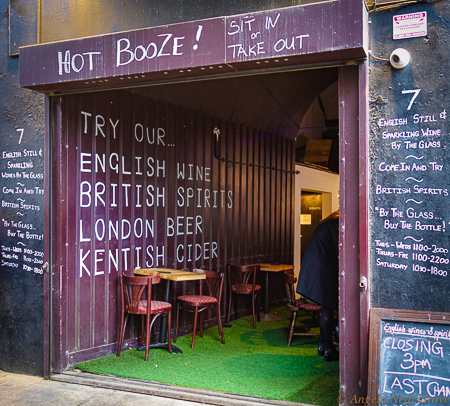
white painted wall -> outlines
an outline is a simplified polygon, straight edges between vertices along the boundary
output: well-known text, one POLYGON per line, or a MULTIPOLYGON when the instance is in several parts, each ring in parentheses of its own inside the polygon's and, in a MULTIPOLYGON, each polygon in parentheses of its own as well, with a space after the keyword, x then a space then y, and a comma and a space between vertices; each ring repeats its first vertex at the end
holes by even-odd
POLYGON ((294 257, 295 273, 297 276, 300 270, 301 248, 301 228, 300 224, 301 204, 301 190, 323 193, 322 218, 324 218, 334 211, 339 210, 339 175, 325 171, 320 170, 301 165, 296 165, 296 170, 300 170, 300 174, 296 175, 295 180, 295 215, 294 220, 295 224, 294 229, 294 257))

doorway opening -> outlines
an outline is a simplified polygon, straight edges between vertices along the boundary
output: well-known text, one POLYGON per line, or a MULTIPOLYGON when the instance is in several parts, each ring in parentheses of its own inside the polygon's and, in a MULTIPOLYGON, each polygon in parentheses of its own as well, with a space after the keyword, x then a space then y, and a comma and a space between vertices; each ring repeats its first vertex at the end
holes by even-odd
MULTIPOLYGON (((68 197, 59 201, 80 203, 63 222, 77 227, 78 240, 58 234, 64 243, 61 251, 54 250, 54 263, 70 270, 75 256, 77 273, 70 281, 60 274, 62 288, 71 299, 64 302, 55 297, 53 314, 68 320, 67 329, 57 332, 63 353, 56 355, 54 369, 63 369, 96 355, 100 346, 105 353, 115 353, 117 333, 117 300, 115 296, 118 272, 125 273, 143 265, 187 269, 202 267, 224 270, 228 262, 294 262, 296 269, 299 262, 297 232, 299 198, 300 191, 320 191, 322 198, 322 218, 338 204, 338 192, 318 188, 317 177, 331 176, 333 185, 339 184, 339 175, 330 168, 340 160, 335 148, 337 117, 326 110, 335 101, 337 112, 338 68, 272 73, 133 88, 91 94, 62 96, 59 108, 63 116, 62 139, 69 139, 67 161, 74 160, 80 147, 81 170, 76 179, 66 172, 60 179, 68 197), (214 155, 216 129, 220 129, 220 161, 214 155), (149 224, 146 229, 155 243, 148 245, 141 224, 149 224), (107 231, 113 236, 121 235, 116 246, 105 238, 107 231), (129 235, 127 225, 134 227, 129 247, 123 237, 129 235), (141 182, 142 170, 141 163, 145 164, 148 179, 141 182), (81 247, 80 243, 89 244, 82 251, 71 253, 72 247, 81 247), (119 257, 116 253, 120 249, 137 254, 119 257), (297 158, 302 162, 296 167, 300 174, 291 172, 297 158), (141 191, 147 191, 145 205, 142 200, 141 191), (171 167, 173 179, 166 176, 171 167), (78 190, 76 196, 70 195, 70 190, 78 190), (97 297, 108 298, 103 304, 97 297), (118 125, 127 122, 127 129, 118 125), (149 144, 142 149, 142 142, 149 144)), ((285 293, 281 275, 271 279, 271 297, 273 304, 284 304, 285 293)), ((175 289, 172 299, 178 294, 189 294, 191 287, 184 285, 175 289)), ((68 166, 61 157, 55 157, 54 165, 68 166)), ((62 207, 55 207, 54 213, 62 213, 62 207)), ((53 320, 53 326, 60 326, 60 320, 53 320)))

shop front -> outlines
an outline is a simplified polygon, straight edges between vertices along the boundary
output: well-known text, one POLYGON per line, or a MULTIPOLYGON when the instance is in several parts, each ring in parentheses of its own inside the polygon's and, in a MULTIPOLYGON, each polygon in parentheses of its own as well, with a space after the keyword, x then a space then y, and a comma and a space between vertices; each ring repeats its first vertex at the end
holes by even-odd
MULTIPOLYGON (((295 166, 295 142, 302 118, 313 101, 330 86, 337 83, 340 161, 339 165, 341 227, 340 274, 341 392, 347 394, 364 393, 367 384, 368 306, 366 291, 360 291, 360 278, 367 270, 367 238, 359 238, 367 233, 367 78, 366 9, 361 1, 333 1, 187 22, 20 48, 20 86, 46 94, 45 179, 47 209, 44 236, 46 242, 45 261, 50 264, 46 292, 44 341, 50 350, 43 363, 48 374, 63 372, 78 362, 116 352, 118 336, 118 275, 132 275, 135 268, 211 269, 225 271, 227 264, 278 263, 294 264, 295 226, 295 178, 300 175, 295 166)), ((273 302, 284 299, 283 285, 272 284, 270 294, 273 302)), ((191 293, 188 285, 178 285, 171 295, 191 293)), ((137 325, 127 339, 127 344, 137 345, 137 325)))

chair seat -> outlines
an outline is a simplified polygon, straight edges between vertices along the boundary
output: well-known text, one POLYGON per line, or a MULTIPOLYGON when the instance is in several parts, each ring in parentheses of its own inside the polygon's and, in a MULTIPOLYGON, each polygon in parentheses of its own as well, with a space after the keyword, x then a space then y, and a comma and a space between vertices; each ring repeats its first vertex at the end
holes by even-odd
POLYGON ((301 299, 300 299, 296 301, 296 307, 304 309, 308 311, 320 311, 322 308, 322 306, 320 305, 309 303, 306 302, 301 299))
MULTIPOLYGON (((240 294, 251 294, 253 285, 252 284, 248 284, 246 285, 232 285, 231 287, 232 291, 237 293, 240 294)), ((261 290, 261 286, 259 285, 255 285, 255 291, 257 291, 261 290)))
POLYGON ((187 295, 183 296, 178 296, 178 301, 186 303, 193 305, 199 305, 213 303, 217 303, 217 299, 215 297, 203 295, 187 295))
MULTIPOLYGON (((151 311, 152 313, 157 312, 170 310, 172 307, 171 303, 160 301, 151 301, 151 311)), ((139 302, 139 306, 138 308, 140 312, 144 312, 144 314, 147 310, 147 300, 143 300, 139 302)))

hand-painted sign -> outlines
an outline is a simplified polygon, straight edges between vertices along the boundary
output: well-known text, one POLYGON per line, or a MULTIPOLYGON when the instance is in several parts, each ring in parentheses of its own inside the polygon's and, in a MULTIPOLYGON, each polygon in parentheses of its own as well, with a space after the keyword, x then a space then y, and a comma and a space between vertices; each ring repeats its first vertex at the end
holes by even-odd
POLYGON ((300 6, 234 16, 222 17, 98 36, 21 48, 20 55, 20 84, 24 87, 46 91, 69 87, 66 83, 72 83, 71 88, 94 87, 110 87, 114 85, 156 79, 160 80, 180 76, 202 75, 207 68, 231 72, 242 69, 253 69, 257 66, 247 64, 254 61, 258 63, 271 61, 280 65, 285 64, 288 58, 328 52, 330 61, 365 57, 363 13, 361 4, 357 7, 350 1, 339 1, 300 6))
POLYGON ((292 15, 287 20, 285 15, 282 16, 282 10, 276 10, 265 13, 258 13, 228 18, 226 19, 226 23, 227 52, 226 56, 227 62, 276 57, 299 54, 303 53, 311 47, 316 41, 315 38, 311 40, 311 36, 316 36, 317 32, 313 30, 305 20, 302 25, 297 22, 302 20, 303 9, 296 8, 291 10, 292 15))
POLYGON ((44 209, 44 192, 43 151, 39 141, 31 135, 29 129, 17 128, 15 136, 11 136, 2 146, 0 161, 2 187, 0 192, 2 212, 0 227, 0 233, 2 241, 1 248, 1 267, 16 272, 23 272, 40 275, 43 273, 44 255, 43 213, 44 209))
MULTIPOLYGON (((405 43, 412 56, 412 63, 403 69, 389 69, 378 61, 371 62, 371 94, 370 98, 371 126, 371 280, 377 282, 371 284, 371 299, 373 307, 450 312, 450 303, 445 299, 450 293, 448 281, 450 274, 450 247, 449 243, 450 223, 448 196, 450 192, 448 176, 450 121, 449 117, 450 101, 449 94, 450 84, 447 79, 445 69, 449 61, 447 48, 442 48, 441 23, 438 18, 430 26, 430 38, 425 42, 421 37, 405 43), (432 71, 432 80, 427 73, 432 71)), ((372 48, 378 55, 392 53, 392 40, 388 39, 385 45, 374 44, 372 48)), ((418 11, 404 16, 423 17, 425 12, 418 11)), ((390 16, 385 22, 385 28, 393 22, 390 16)))
MULTIPOLYGON (((370 338, 369 395, 366 400, 366 404, 376 404, 381 406, 396 405, 447 404, 450 399, 450 380, 448 376, 449 364, 450 328, 446 313, 409 311, 399 311, 392 309, 381 309, 373 308, 371 311, 370 338)), ((355 403, 355 398, 349 403, 355 403)))

